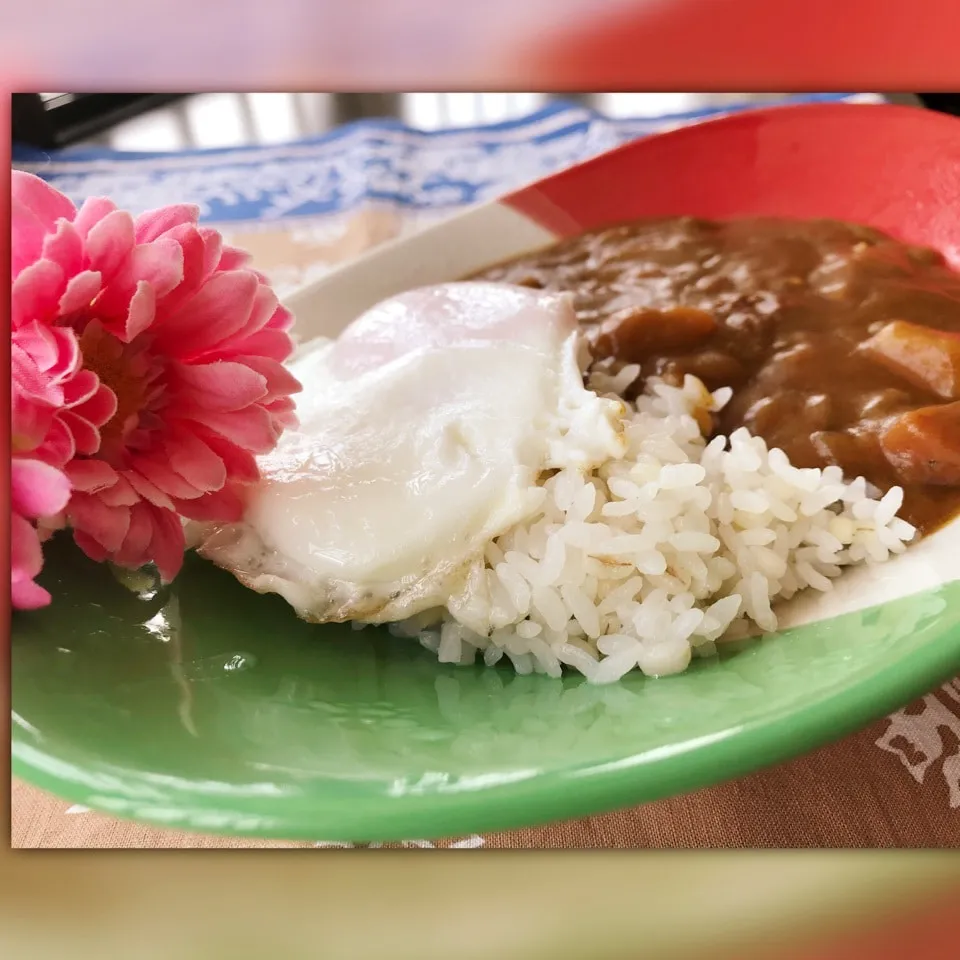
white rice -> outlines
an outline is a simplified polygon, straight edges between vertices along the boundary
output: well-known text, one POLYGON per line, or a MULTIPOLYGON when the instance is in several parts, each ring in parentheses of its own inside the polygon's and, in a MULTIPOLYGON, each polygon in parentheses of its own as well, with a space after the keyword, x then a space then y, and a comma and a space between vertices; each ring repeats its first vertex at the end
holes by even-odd
MULTIPOLYGON (((468 629, 445 612, 423 615, 390 627, 396 634, 417 638, 444 663, 510 662, 519 674, 535 672, 558 678, 564 665, 595 683, 615 682, 634 669, 653 677, 685 671, 693 657, 715 655, 717 641, 777 629, 776 602, 807 588, 826 591, 847 565, 880 562, 903 550, 916 531, 896 515, 904 496, 898 487, 878 499, 861 477, 846 483, 839 468, 796 469, 784 454, 742 429, 706 442, 701 431, 732 394, 727 388, 710 395, 699 380, 689 376, 681 389, 653 380, 634 405, 626 404, 627 454, 593 470, 565 469, 542 478, 546 495, 539 512, 489 545, 486 552, 486 593, 478 599, 488 628, 485 635, 468 629)), ((600 394, 616 396, 637 377, 638 369, 627 367, 613 378, 602 369, 593 371, 588 385, 600 394)))

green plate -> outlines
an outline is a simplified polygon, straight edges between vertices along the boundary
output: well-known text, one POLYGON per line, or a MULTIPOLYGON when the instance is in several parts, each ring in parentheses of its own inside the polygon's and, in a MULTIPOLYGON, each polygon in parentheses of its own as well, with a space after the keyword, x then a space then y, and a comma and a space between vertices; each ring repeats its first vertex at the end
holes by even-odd
POLYGON ((175 584, 162 590, 146 575, 138 593, 121 584, 108 567, 87 561, 65 537, 51 543, 42 582, 54 594, 54 603, 42 611, 15 614, 13 622, 13 774, 66 798, 115 815, 191 830, 294 839, 367 841, 435 837, 510 828, 649 801, 738 776, 833 740, 900 706, 960 670, 960 581, 876 607, 793 629, 710 661, 699 661, 685 674, 656 681, 634 676, 615 686, 594 687, 574 678, 518 677, 505 670, 441 665, 415 642, 394 639, 383 630, 308 625, 298 620, 281 599, 251 592, 192 554, 175 584))

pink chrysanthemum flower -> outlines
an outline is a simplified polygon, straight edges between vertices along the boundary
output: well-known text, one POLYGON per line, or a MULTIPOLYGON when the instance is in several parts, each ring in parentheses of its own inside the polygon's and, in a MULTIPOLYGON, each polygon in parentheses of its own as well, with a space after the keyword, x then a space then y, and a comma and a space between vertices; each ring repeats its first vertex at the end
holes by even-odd
POLYGON ((47 327, 35 321, 22 324, 11 332, 12 455, 28 454, 57 467, 64 467, 77 453, 76 433, 83 437, 94 436, 99 447, 99 430, 116 412, 116 398, 94 373, 80 369, 80 352, 76 334, 69 328, 47 327))
POLYGON ((42 568, 41 541, 51 528, 62 525, 61 513, 69 500, 70 484, 62 468, 74 457, 76 447, 70 422, 81 423, 85 429, 95 432, 110 418, 116 406, 113 394, 99 383, 97 376, 79 369, 80 356, 76 334, 68 328, 48 328, 35 322, 23 324, 11 332, 11 582, 13 606, 29 610, 49 603, 49 594, 33 581, 42 568))
POLYGON ((77 543, 90 557, 134 568, 153 561, 166 581, 180 569, 185 544, 180 517, 231 521, 242 513, 242 487, 259 478, 255 455, 271 451, 285 427, 295 422, 292 394, 301 387, 281 364, 292 352, 291 315, 280 304, 264 276, 246 267, 247 255, 223 244, 217 231, 198 226, 198 210, 181 204, 133 217, 104 198, 89 199, 77 210, 67 198, 35 176, 14 172, 12 196, 13 232, 12 322, 15 330, 31 324, 52 331, 70 329, 78 338, 83 372, 113 396, 111 415, 98 424, 99 402, 63 413, 76 451, 64 470, 74 490, 65 512, 77 543))

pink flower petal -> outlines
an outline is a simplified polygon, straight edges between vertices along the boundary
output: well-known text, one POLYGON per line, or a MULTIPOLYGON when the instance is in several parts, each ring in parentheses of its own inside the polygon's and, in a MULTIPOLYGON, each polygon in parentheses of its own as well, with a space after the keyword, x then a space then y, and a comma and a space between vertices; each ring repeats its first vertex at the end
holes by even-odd
POLYGON ((20 582, 33 579, 42 569, 42 555, 39 537, 33 524, 15 512, 11 517, 11 574, 13 582, 20 582))
POLYGON ((216 269, 221 260, 223 247, 223 239, 219 232, 210 228, 198 228, 198 233, 203 243, 202 269, 204 278, 209 277, 216 269))
POLYGON ((237 357, 237 362, 242 363, 262 376, 266 380, 267 392, 263 399, 265 403, 303 391, 302 385, 287 368, 277 361, 269 358, 256 356, 237 357))
POLYGON ((267 323, 267 327, 278 330, 287 331, 293 326, 295 318, 289 310, 281 305, 279 305, 274 312, 267 323))
POLYGON ((77 454, 89 456, 96 454, 100 447, 101 440, 99 431, 87 420, 70 410, 64 410, 60 415, 60 419, 72 434, 77 454))
POLYGON ((167 447, 167 455, 170 466, 191 485, 199 490, 207 492, 221 489, 227 480, 227 471, 223 459, 206 443, 194 433, 188 430, 179 430, 171 433, 167 447))
POLYGON ((183 224, 172 229, 164 238, 175 242, 180 246, 183 266, 182 281, 161 299, 161 311, 165 316, 177 310, 198 292, 207 278, 204 269, 204 242, 198 229, 192 224, 183 224))
POLYGON ((37 217, 48 231, 52 231, 57 220, 61 218, 72 221, 77 211, 73 204, 65 195, 37 176, 21 171, 13 171, 11 182, 11 198, 27 206, 37 217))
POLYGON ((227 476, 238 482, 251 483, 258 481, 261 475, 255 458, 253 454, 221 436, 201 429, 199 436, 203 441, 223 462, 226 468, 227 476))
POLYGON ((130 342, 153 323, 155 316, 156 293, 154 288, 148 281, 140 281, 137 285, 136 291, 131 299, 126 319, 126 325, 121 338, 126 344, 130 342))
POLYGON ((53 516, 40 519, 37 523, 37 530, 41 544, 45 542, 52 537, 55 532, 66 528, 67 524, 66 516, 64 511, 61 511, 53 516))
POLYGON ((24 349, 17 331, 11 336, 11 383, 12 389, 30 397, 42 397, 51 384, 47 383, 33 357, 24 349))
POLYGON ((44 329, 52 344, 56 355, 53 363, 43 365, 47 376, 59 380, 78 372, 81 364, 79 341, 75 332, 69 328, 58 326, 44 329))
POLYGON ((31 580, 23 580, 11 583, 11 602, 14 609, 27 610, 33 610, 41 608, 50 604, 52 598, 49 592, 31 580))
POLYGON ((15 280, 22 270, 40 258, 47 232, 44 224, 28 206, 13 198, 11 206, 11 277, 15 280))
POLYGON ((109 507, 97 496, 76 491, 71 498, 67 510, 67 515, 73 527, 90 537, 110 553, 119 549, 127 533, 130 521, 130 510, 125 507, 109 507))
POLYGON ((184 274, 184 254, 181 244, 171 238, 161 238, 148 244, 137 245, 132 252, 128 267, 127 277, 134 282, 146 281, 154 288, 157 299, 164 297, 182 282, 184 274))
POLYGON ((104 197, 89 197, 82 204, 73 222, 81 238, 86 239, 93 228, 106 217, 117 210, 116 204, 104 197))
POLYGON ((71 277, 60 300, 58 313, 62 316, 69 316, 90 306, 101 290, 101 273, 94 271, 86 270, 71 277))
POLYGON ((64 385, 64 406, 69 407, 75 407, 91 399, 96 394, 100 387, 99 377, 92 371, 87 369, 81 369, 64 385))
MULTIPOLYGON (((11 415, 11 448, 13 452, 24 454, 29 453, 36 458, 61 466, 64 461, 52 453, 45 452, 42 448, 48 444, 52 435, 55 441, 61 439, 60 433, 54 434, 55 427, 59 427, 69 437, 69 433, 56 419, 56 409, 38 403, 15 391, 12 398, 11 415)), ((72 439, 69 452, 68 456, 72 455, 72 439)))
POLYGON ((177 357, 186 359, 225 341, 245 325, 250 315, 258 285, 256 279, 247 271, 231 271, 213 275, 189 302, 182 304, 178 311, 157 325, 156 334, 159 348, 177 357))
MULTIPOLYGON (((26 368, 31 367, 46 374, 45 380, 53 379, 52 372, 60 358, 61 342, 55 334, 55 328, 45 326, 35 321, 31 321, 18 328, 12 335, 12 349, 26 354, 26 365, 20 376, 26 375, 26 368)), ((71 358, 76 364, 79 348, 75 344, 71 351, 76 355, 71 358)), ((43 394, 42 385, 38 388, 31 385, 31 393, 43 394)), ((64 340, 62 346, 71 350, 70 344, 64 340)))
POLYGON ((256 315, 248 326, 243 332, 242 336, 247 336, 262 328, 287 330, 293 325, 293 314, 280 304, 278 298, 265 278, 254 271, 260 283, 259 290, 260 295, 255 310, 256 315))
POLYGON ((296 413, 295 404, 291 397, 282 397, 263 405, 270 415, 275 425, 282 429, 295 428, 298 424, 298 419, 296 413))
POLYGON ((73 534, 74 540, 76 544, 88 557, 96 562, 102 562, 108 559, 110 552, 105 547, 84 531, 74 529, 73 534))
POLYGON ((159 572, 164 583, 169 583, 175 578, 182 566, 185 549, 185 541, 182 524, 177 514, 172 510, 161 510, 153 508, 153 533, 149 548, 149 553, 159 572))
MULTIPOLYGON (((72 329, 56 326, 49 326, 33 321, 18 328, 12 335, 11 350, 18 355, 17 361, 22 362, 24 353, 28 359, 27 363, 41 375, 41 389, 32 391, 40 395, 46 395, 52 386, 59 386, 67 376, 72 375, 79 367, 80 356, 79 345, 76 335, 72 329)), ((25 376, 25 370, 18 370, 18 376, 25 376)), ((21 381, 21 388, 26 385, 21 381)))
POLYGON ((83 243, 73 224, 66 220, 60 220, 56 225, 55 232, 46 236, 43 243, 42 257, 58 264, 66 276, 71 277, 83 270, 83 243))
POLYGON ((125 506, 132 507, 142 501, 140 496, 124 476, 118 475, 116 482, 111 486, 100 491, 98 495, 107 506, 125 506))
MULTIPOLYGON (((151 287, 154 303, 160 300, 180 283, 183 277, 183 251, 179 243, 170 238, 162 238, 152 243, 135 247, 123 266, 111 279, 96 302, 96 313, 111 331, 128 342, 136 334, 127 334, 130 321, 131 299, 143 289, 142 283, 151 287)), ((146 320, 146 314, 142 313, 134 318, 133 329, 146 320)), ((141 292, 141 303, 137 309, 143 310, 146 303, 141 292)), ((152 311, 149 322, 153 321, 152 311)))
POLYGON ((169 497, 135 469, 127 469, 122 474, 139 495, 154 505, 167 510, 173 510, 173 504, 169 497))
POLYGON ((96 427, 103 426, 115 415, 118 405, 116 394, 103 383, 99 383, 95 392, 92 396, 73 408, 75 413, 96 427))
POLYGON ((144 478, 172 499, 194 499, 202 495, 202 491, 194 487, 181 476, 166 465, 148 457, 137 457, 136 470, 140 476, 144 478))
POLYGON ((279 306, 278 298, 271 288, 262 284, 258 284, 249 318, 245 326, 234 335, 236 339, 242 339, 255 333, 259 330, 267 326, 270 319, 279 306))
POLYGON ((188 204, 175 204, 145 212, 138 217, 135 223, 135 236, 137 244, 144 244, 155 240, 173 228, 186 224, 196 224, 199 217, 199 209, 196 205, 188 204))
POLYGON ((130 522, 127 535, 122 546, 116 553, 113 559, 122 566, 135 569, 143 566, 151 560, 148 551, 153 534, 153 507, 143 502, 139 502, 130 510, 130 522))
POLYGON ((39 452, 54 429, 54 424, 58 423, 56 406, 28 396, 14 388, 12 392, 11 416, 12 436, 11 451, 20 454, 30 452, 38 459, 42 459, 46 462, 54 462, 39 452))
POLYGON ((11 508, 16 513, 32 519, 52 516, 64 509, 70 497, 71 482, 61 470, 39 460, 14 457, 11 462, 11 508))
POLYGON ((279 432, 275 427, 268 412, 257 405, 241 411, 219 412, 198 411, 194 413, 194 419, 223 437, 254 453, 265 453, 273 449, 279 437, 279 432))
POLYGON ((59 419, 53 419, 45 438, 33 452, 34 456, 56 466, 65 466, 76 454, 76 445, 73 435, 66 425, 59 419))
POLYGON ((65 290, 66 282, 62 269, 51 261, 41 259, 22 270, 12 284, 11 299, 11 324, 14 329, 35 320, 50 322, 56 318, 60 299, 65 290))
POLYGON ((120 478, 116 470, 104 461, 96 459, 76 459, 66 466, 66 473, 75 490, 91 494, 99 493, 105 489, 117 483, 120 478))
POLYGON ((109 282, 124 264, 134 248, 134 224, 130 214, 121 210, 113 210, 91 228, 86 238, 86 251, 90 268, 100 273, 105 283, 109 282))
POLYGON ((199 521, 233 522, 239 520, 243 515, 245 506, 243 500, 235 487, 229 486, 221 490, 207 494, 197 500, 177 501, 177 508, 179 513, 186 518, 199 521))
POLYGON ((267 392, 267 383, 265 378, 245 364, 221 361, 207 364, 177 364, 171 367, 168 373, 181 402, 189 409, 204 407, 211 411, 229 411, 240 410, 265 397, 267 392))
POLYGON ((221 256, 218 265, 218 269, 228 271, 236 270, 246 266, 251 259, 251 255, 242 249, 227 245, 222 246, 221 256))
POLYGON ((293 353, 293 342, 287 333, 277 329, 265 328, 237 342, 231 342, 219 351, 224 359, 231 359, 235 357, 257 355, 283 362, 293 353))

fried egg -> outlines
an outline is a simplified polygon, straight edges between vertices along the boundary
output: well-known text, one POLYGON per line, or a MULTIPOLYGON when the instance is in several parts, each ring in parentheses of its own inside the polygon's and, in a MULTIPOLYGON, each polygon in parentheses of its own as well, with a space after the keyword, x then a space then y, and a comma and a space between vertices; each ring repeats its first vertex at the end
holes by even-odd
POLYGON ((289 367, 305 388, 296 400, 300 428, 286 432, 273 452, 260 458, 262 480, 251 489, 242 522, 196 529, 199 552, 256 591, 279 593, 305 620, 381 622, 403 619, 430 609, 447 608, 469 627, 471 605, 483 589, 484 549, 489 542, 535 513, 545 494, 540 484, 549 471, 578 463, 585 470, 625 452, 621 402, 585 390, 582 373, 585 358, 571 298, 507 285, 466 282, 417 289, 382 302, 354 321, 336 340, 318 340, 304 347, 289 367))

